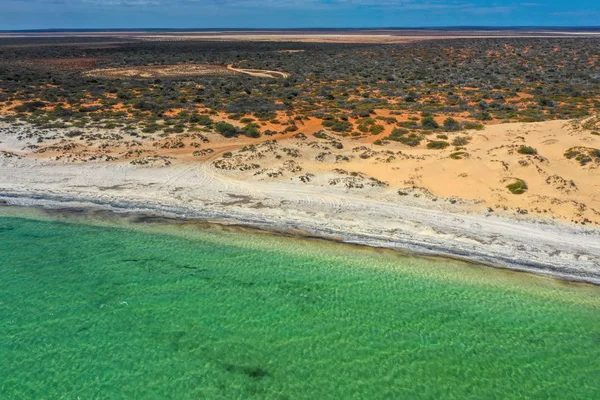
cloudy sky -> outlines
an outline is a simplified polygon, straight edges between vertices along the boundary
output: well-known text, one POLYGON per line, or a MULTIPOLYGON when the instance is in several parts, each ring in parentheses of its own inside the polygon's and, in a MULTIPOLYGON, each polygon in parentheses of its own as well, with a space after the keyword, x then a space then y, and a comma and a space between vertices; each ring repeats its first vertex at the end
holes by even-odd
POLYGON ((600 0, 363 0, 0 0, 0 30, 70 28, 227 28, 367 27, 469 26, 477 25, 508 26, 600 26, 600 0))

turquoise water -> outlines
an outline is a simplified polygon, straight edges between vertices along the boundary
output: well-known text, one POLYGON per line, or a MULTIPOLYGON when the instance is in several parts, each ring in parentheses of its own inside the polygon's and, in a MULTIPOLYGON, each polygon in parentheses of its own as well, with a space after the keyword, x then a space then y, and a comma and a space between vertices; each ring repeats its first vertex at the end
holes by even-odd
POLYGON ((234 231, 190 225, 135 223, 114 220, 103 223, 33 214, 25 218, 0 208, 0 275, 0 399, 103 399, 138 398, 169 399, 413 399, 600 398, 600 291, 594 287, 568 284, 533 276, 471 266, 451 261, 401 256, 397 254, 317 241, 277 237, 248 231, 234 231))

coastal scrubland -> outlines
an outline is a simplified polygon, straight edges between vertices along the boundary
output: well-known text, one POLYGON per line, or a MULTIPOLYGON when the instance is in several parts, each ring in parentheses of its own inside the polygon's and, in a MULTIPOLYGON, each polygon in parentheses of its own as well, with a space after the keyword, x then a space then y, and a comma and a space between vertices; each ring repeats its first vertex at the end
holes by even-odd
POLYGON ((71 163, 110 162, 146 166, 168 166, 179 163, 210 163, 229 178, 337 186, 353 190, 394 189, 400 198, 408 195, 471 204, 476 210, 539 217, 593 225, 599 224, 597 169, 600 164, 600 123, 597 116, 600 81, 596 38, 480 38, 433 40, 388 44, 357 43, 233 42, 193 40, 128 40, 106 37, 90 38, 16 38, 0 40, 0 115, 16 136, 28 143, 4 148, 4 159, 12 154, 71 163), (18 123, 31 128, 25 133, 18 123))

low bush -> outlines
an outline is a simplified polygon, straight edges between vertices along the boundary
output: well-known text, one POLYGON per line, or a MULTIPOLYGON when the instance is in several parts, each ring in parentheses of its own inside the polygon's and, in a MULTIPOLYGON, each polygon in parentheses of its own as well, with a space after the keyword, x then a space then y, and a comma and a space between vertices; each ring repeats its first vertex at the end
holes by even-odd
POLYGON ((403 122, 399 122, 398 125, 399 126, 403 128, 412 129, 418 129, 419 127, 417 122, 413 121, 401 121, 403 122))
POLYGON ((436 141, 431 141, 427 144, 427 148, 430 149, 444 149, 450 145, 448 142, 441 140, 434 140, 436 141))
POLYGON ((438 129, 439 125, 432 116, 428 115, 430 116, 423 117, 421 121, 421 126, 422 124, 423 129, 438 129))
POLYGON ((450 153, 450 158, 455 160, 459 160, 468 157, 468 153, 467 153, 463 151, 459 151, 451 154, 450 153))
POLYGON ((370 133, 373 135, 377 135, 384 131, 384 127, 382 125, 376 124, 374 125, 372 125, 370 129, 370 133))
POLYGON ((450 118, 445 119, 443 125, 444 129, 447 131, 456 131, 460 130, 460 124, 454 118, 448 117, 450 118))
POLYGON ((520 154, 529 155, 535 155, 537 154, 537 150, 534 148, 529 146, 523 145, 518 149, 518 153, 520 154))
POLYGON ((208 126, 212 124, 213 122, 211 118, 207 115, 202 114, 202 115, 197 114, 193 114, 189 117, 189 121, 192 123, 196 123, 203 126, 208 126))
POLYGON ((248 137, 257 138, 261 136, 260 130, 257 124, 253 123, 246 125, 242 130, 242 133, 246 136, 248 137))
POLYGON ((484 129, 484 125, 480 123, 467 121, 462 124, 463 129, 470 130, 482 130, 484 129))
POLYGON ((419 145, 423 139, 423 137, 414 133, 410 133, 410 134, 403 136, 397 137, 389 137, 386 139, 397 141, 401 143, 409 146, 414 147, 419 145))
POLYGON ((471 138, 466 136, 460 136, 453 139, 452 144, 453 146, 457 146, 458 147, 467 145, 470 142, 471 138))
POLYGON ((235 137, 237 134, 237 130, 235 126, 229 123, 223 121, 216 124, 215 127, 216 130, 225 137, 228 138, 235 137))
POLYGON ((526 192, 528 188, 527 184, 523 180, 516 178, 515 179, 516 181, 506 186, 509 191, 513 194, 517 194, 518 195, 522 194, 526 192))

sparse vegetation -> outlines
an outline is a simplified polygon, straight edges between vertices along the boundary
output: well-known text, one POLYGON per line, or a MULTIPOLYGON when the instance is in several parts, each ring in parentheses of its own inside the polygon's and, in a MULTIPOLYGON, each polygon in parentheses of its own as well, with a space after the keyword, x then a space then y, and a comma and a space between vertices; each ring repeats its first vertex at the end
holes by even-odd
POLYGON ((536 149, 532 147, 524 145, 523 145, 519 147, 518 152, 519 154, 530 155, 535 155, 538 153, 536 149))
POLYGON ((462 124, 463 129, 470 130, 480 130, 484 129, 484 125, 476 122, 466 122, 462 124))
POLYGON ((423 129, 438 129, 439 125, 432 116, 426 116, 422 118, 421 123, 423 129))
POLYGON ((225 122, 220 122, 215 125, 215 129, 225 137, 228 138, 235 137, 237 134, 237 130, 235 126, 229 123, 225 122))
POLYGON ((396 141, 409 146, 414 147, 419 145, 423 139, 423 136, 413 133, 406 133, 402 130, 395 130, 391 135, 385 138, 388 140, 396 141))
POLYGON ((443 125, 444 129, 447 131, 456 131, 460 130, 460 124, 454 118, 448 117, 450 118, 445 119, 443 125))
POLYGON ((436 141, 432 141, 428 142, 427 147, 429 149, 444 149, 450 145, 448 142, 441 140, 434 140, 436 141))
POLYGON ((246 136, 254 138, 256 138, 260 137, 261 133, 258 125, 254 123, 250 123, 242 129, 242 133, 246 136))
POLYGON ((579 162, 580 166, 585 166, 590 163, 600 163, 600 149, 589 148, 585 147, 575 147, 567 150, 564 155, 568 159, 574 159, 579 162))
MULTIPOLYGON (((356 130, 368 134, 380 134, 385 124, 392 124, 400 118, 373 116, 377 109, 387 109, 393 115, 409 115, 408 119, 397 123, 399 128, 432 130, 441 129, 437 121, 443 118, 443 129, 450 132, 462 129, 481 129, 483 125, 476 121, 535 121, 584 117, 593 109, 600 90, 591 77, 597 61, 597 43, 592 39, 552 38, 505 38, 428 41, 383 46, 366 44, 184 41, 144 41, 132 46, 118 43, 90 50, 85 44, 93 45, 99 38, 54 38, 51 46, 46 46, 43 38, 0 39, 0 43, 26 45, 2 48, 0 71, 0 103, 20 118, 36 124, 46 124, 50 121, 92 123, 85 117, 98 117, 136 123, 143 120, 173 118, 187 130, 191 124, 212 127, 211 114, 224 111, 244 125, 261 121, 277 121, 285 123, 276 112, 294 110, 295 116, 321 118, 324 126, 333 132, 351 134, 355 128, 350 118, 359 118, 356 130), (285 79, 255 78, 226 69, 229 63, 238 68, 287 71, 292 77, 285 79), (469 115, 468 120, 459 123, 454 116, 458 113, 469 115), (290 47, 299 52, 282 52, 290 47), (128 75, 122 71, 142 71, 128 75), (114 76, 106 75, 111 68, 114 76), (424 65, 436 67, 425 70, 424 65)), ((584 125, 597 133, 597 119, 593 118, 584 125)))
POLYGON ((465 146, 470 142, 471 138, 466 136, 458 136, 453 139, 452 144, 453 146, 462 147, 460 146, 465 146))
POLYGON ((519 195, 524 193, 526 192, 528 188, 526 183, 522 180, 517 178, 514 178, 515 182, 511 183, 506 186, 509 191, 513 194, 519 195))
POLYGON ((467 157, 468 155, 469 154, 463 151, 459 151, 457 152, 451 153, 450 156, 451 159, 459 160, 467 157))

